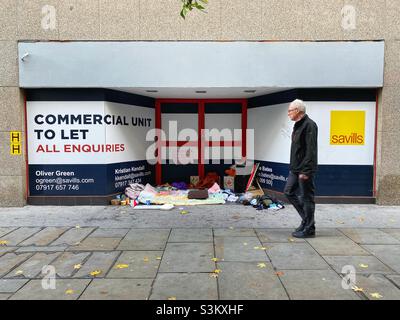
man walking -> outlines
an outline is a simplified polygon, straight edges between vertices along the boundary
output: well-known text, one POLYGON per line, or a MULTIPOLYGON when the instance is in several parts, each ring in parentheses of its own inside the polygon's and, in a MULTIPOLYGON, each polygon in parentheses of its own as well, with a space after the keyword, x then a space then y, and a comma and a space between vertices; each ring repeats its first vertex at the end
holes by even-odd
POLYGON ((317 168, 317 142, 318 128, 315 122, 307 116, 305 103, 301 100, 296 99, 289 105, 288 112, 288 117, 295 122, 292 135, 290 158, 290 171, 284 191, 286 197, 295 208, 299 214, 302 220, 301 225, 292 233, 292 237, 303 238, 315 237, 315 221, 314 217, 315 207, 314 197, 315 191, 314 179, 317 168), (300 197, 296 194, 299 193, 300 197))

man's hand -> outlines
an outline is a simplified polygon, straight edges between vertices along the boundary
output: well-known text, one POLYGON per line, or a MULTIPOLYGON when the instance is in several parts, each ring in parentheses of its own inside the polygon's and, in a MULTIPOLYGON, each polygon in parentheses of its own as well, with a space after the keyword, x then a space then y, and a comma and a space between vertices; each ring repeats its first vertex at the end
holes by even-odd
POLYGON ((305 181, 309 179, 309 176, 308 176, 304 174, 299 174, 299 179, 305 181))

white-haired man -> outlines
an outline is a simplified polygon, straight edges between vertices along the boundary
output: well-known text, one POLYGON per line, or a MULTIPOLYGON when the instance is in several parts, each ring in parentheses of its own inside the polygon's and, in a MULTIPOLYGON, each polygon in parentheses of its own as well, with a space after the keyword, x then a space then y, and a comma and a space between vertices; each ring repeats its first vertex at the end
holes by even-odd
POLYGON ((290 158, 290 171, 284 191, 287 198, 297 211, 302 219, 300 226, 291 234, 295 237, 302 238, 315 237, 315 217, 314 219, 315 205, 314 197, 315 191, 314 179, 317 168, 317 144, 318 128, 315 122, 307 116, 305 103, 301 100, 296 99, 289 105, 288 112, 288 117, 295 122, 292 135, 290 158))

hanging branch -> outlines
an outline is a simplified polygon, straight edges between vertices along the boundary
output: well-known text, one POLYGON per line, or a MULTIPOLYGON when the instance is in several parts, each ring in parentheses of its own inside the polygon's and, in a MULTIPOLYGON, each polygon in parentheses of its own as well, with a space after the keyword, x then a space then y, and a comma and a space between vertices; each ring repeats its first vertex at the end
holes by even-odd
POLYGON ((194 8, 204 12, 205 9, 202 4, 204 4, 208 4, 208 0, 181 0, 183 4, 182 7, 180 14, 183 19, 185 19, 186 15, 188 12, 193 10, 194 8), (203 3, 201 4, 199 2, 203 3))

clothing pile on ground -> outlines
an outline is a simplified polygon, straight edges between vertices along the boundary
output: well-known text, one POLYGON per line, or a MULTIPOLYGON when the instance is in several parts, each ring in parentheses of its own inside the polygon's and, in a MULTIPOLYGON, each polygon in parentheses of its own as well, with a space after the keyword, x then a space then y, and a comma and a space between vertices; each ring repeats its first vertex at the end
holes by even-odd
POLYGON ((210 173, 205 178, 195 185, 186 184, 185 182, 176 182, 155 187, 149 184, 144 185, 136 183, 130 184, 125 190, 125 194, 117 196, 117 198, 112 200, 112 204, 118 204, 129 205, 133 207, 147 208, 140 205, 142 204, 157 209, 169 209, 175 206, 188 206, 204 204, 219 204, 232 203, 241 204, 247 206, 252 206, 258 210, 268 209, 271 210, 278 210, 284 208, 284 204, 266 195, 259 196, 249 192, 239 194, 235 194, 231 189, 221 189, 218 183, 220 177, 216 174, 210 173))

